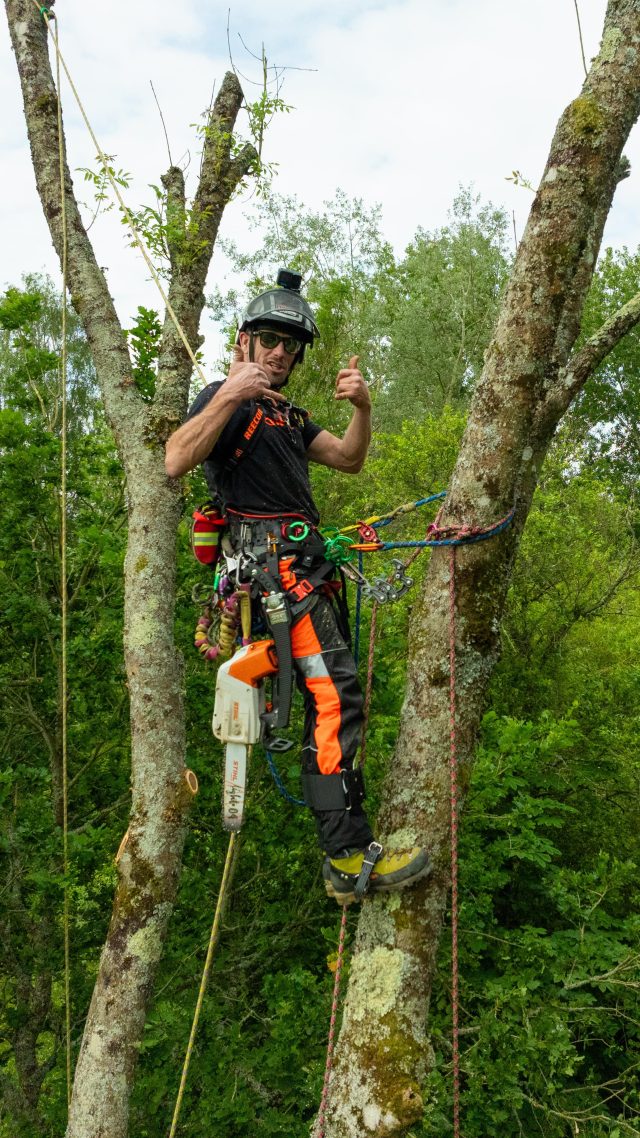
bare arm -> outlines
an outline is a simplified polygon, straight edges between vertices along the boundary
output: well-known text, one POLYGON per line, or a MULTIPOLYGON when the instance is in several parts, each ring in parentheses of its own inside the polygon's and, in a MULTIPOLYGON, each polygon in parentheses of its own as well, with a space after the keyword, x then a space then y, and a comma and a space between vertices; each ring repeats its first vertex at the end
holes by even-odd
POLYGON ((165 458, 165 468, 169 477, 178 478, 201 463, 209 454, 238 405, 232 394, 225 390, 226 382, 202 411, 186 422, 167 439, 165 458))
POLYGON ((172 434, 166 443, 165 468, 169 477, 176 478, 195 468, 207 458, 236 409, 247 400, 267 395, 276 400, 284 398, 281 394, 271 389, 270 382, 264 370, 258 364, 237 361, 231 367, 228 378, 203 410, 187 421, 172 434))
POLYGON ((353 356, 349 362, 349 367, 340 371, 336 381, 336 399, 348 399, 354 407, 353 416, 342 439, 327 431, 320 432, 308 448, 307 455, 313 461, 347 473, 358 473, 363 467, 371 437, 371 401, 368 387, 357 366, 358 357, 353 356))

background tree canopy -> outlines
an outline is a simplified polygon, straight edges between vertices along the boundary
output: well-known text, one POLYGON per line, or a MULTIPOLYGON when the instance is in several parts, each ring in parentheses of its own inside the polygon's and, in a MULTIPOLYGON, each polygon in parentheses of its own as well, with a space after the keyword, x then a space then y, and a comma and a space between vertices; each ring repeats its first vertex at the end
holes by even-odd
MULTIPOLYGON (((638 503, 640 380, 639 334, 631 333, 592 377, 556 439, 538 488, 510 591, 503 646, 462 828, 462 1104, 466 1138, 639 1134, 639 846, 640 568, 638 503)), ((60 826, 59 308, 52 282, 31 276, 7 291, 0 304, 0 431, 2 630, 0 665, 5 698, 0 709, 3 889, 0 895, 0 1136, 26 1138, 60 1135, 66 1112, 62 1010, 62 888, 60 826)), ((343 429, 349 412, 332 398, 335 373, 356 352, 375 396, 375 433, 366 475, 353 480, 317 467, 313 479, 325 523, 345 524, 446 487, 510 265, 505 214, 462 190, 442 231, 418 231, 402 258, 395 258, 380 229, 379 215, 341 193, 318 214, 274 194, 256 205, 254 254, 225 250, 244 282, 243 290, 209 299, 221 324, 231 330, 246 296, 271 283, 280 264, 301 270, 323 337, 292 381, 291 395, 329 429, 343 429)), ((337 928, 336 911, 324 901, 311 819, 279 796, 258 754, 233 894, 208 995, 183 1116, 184 1132, 210 1137, 307 1135, 320 1095, 337 928)), ((104 936, 114 879, 113 858, 126 825, 128 773, 127 694, 121 660, 121 583, 125 510, 118 462, 99 404, 85 338, 72 320, 69 382, 69 680, 73 1030, 77 1046, 104 936)), ((145 1034, 132 1109, 132 1134, 144 1138, 165 1132, 176 1090, 226 844, 219 824, 220 756, 210 734, 213 678, 189 647, 195 615, 189 594, 204 573, 188 552, 186 517, 179 566, 179 641, 187 655, 189 762, 200 778, 177 910, 145 1034)), ((412 593, 381 614, 368 749, 372 801, 393 747, 402 698, 412 593)), ((439 1138, 451 1128, 449 960, 445 949, 432 1010, 436 1064, 425 1089, 428 1108, 415 1138, 439 1138)), ((582 324, 585 337, 640 288, 640 253, 607 249, 597 270, 582 324)), ((132 335, 140 390, 153 392, 159 325, 154 314, 142 309, 132 335)), ((298 794, 296 751, 279 761, 285 785, 298 794)), ((187 479, 190 509, 205 493, 197 473, 187 479)), ((421 537, 425 519, 414 516, 395 531, 421 537)))

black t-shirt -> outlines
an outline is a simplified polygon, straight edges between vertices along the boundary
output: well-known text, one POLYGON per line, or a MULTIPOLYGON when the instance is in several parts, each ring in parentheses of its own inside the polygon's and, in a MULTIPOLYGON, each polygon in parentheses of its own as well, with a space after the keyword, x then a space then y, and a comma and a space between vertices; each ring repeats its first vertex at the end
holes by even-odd
MULTIPOLYGON (((314 524, 318 523, 319 515, 312 496, 308 473, 307 449, 323 428, 310 420, 307 412, 290 404, 282 404, 265 399, 246 401, 234 412, 209 455, 203 462, 204 473, 212 495, 219 495, 225 506, 242 513, 253 514, 279 514, 298 513, 314 524), (244 437, 259 410, 263 411, 254 441, 248 442, 244 437), (238 448, 243 450, 242 457, 234 461, 238 448)), ((198 395, 189 409, 188 419, 201 412, 222 386, 222 381, 208 384, 198 395)))

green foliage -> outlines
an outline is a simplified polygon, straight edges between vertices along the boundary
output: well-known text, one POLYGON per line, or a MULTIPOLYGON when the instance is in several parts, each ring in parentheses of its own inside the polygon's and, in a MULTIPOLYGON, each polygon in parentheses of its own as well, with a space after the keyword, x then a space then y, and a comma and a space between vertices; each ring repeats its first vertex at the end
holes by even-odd
POLYGON ((42 303, 40 296, 35 292, 29 293, 10 286, 0 302, 0 326, 3 330, 19 333, 17 338, 21 345, 27 345, 29 342, 27 330, 41 315, 42 303))
POLYGON ((156 311, 139 306, 133 328, 129 329, 128 335, 134 362, 133 374, 137 387, 146 402, 151 402, 154 396, 157 373, 156 369, 162 333, 162 325, 156 311))
MULTIPOLYGON (((0 534, 0 681, 3 691, 0 721, 3 760, 0 782, 0 855, 6 889, 0 899, 0 1079, 4 1108, 0 1108, 0 1135, 61 1133, 65 1115, 62 966, 61 778, 62 774, 60 680, 60 446, 59 305, 50 282, 28 277, 25 290, 10 289, 0 301, 0 438, 3 524, 0 534)), ((69 313, 67 398, 70 412, 67 515, 68 537, 67 591, 69 611, 68 676, 71 897, 74 1001, 83 1010, 90 995, 95 958, 107 924, 113 881, 110 864, 126 802, 126 695, 121 657, 123 506, 113 446, 95 400, 95 383, 84 339, 69 313)))
POLYGON ((131 182, 131 174, 121 169, 117 169, 111 164, 116 156, 107 155, 103 156, 107 159, 106 165, 98 154, 96 157, 97 169, 89 168, 78 168, 78 172, 83 174, 84 181, 93 187, 95 201, 107 212, 113 208, 113 202, 109 201, 110 196, 111 178, 120 188, 127 189, 131 182))
MULTIPOLYGON (((462 1105, 465 1131, 471 1138, 499 1131, 507 1137, 538 1132, 560 1138, 578 1124, 580 1133, 591 1135, 633 1134, 639 1103, 634 1059, 640 1042, 636 1010, 640 976, 637 862, 616 857, 614 833, 609 836, 609 849, 574 848, 572 828, 583 804, 574 796, 575 782, 581 780, 583 739, 577 720, 543 716, 537 724, 504 718, 492 712, 485 719, 483 740, 474 769, 462 835, 460 932, 462 1105)), ((449 960, 445 949, 433 1002, 437 1064, 427 1086, 430 1104, 420 1135, 440 1134, 450 1115, 450 1052, 449 960)))
MULTIPOLYGON (((519 708, 538 708, 541 700, 551 707, 555 692, 561 706, 567 706, 584 690, 577 678, 577 661, 573 653, 570 676, 565 669, 566 638, 574 638, 585 623, 603 622, 611 637, 627 626, 629 616, 637 610, 637 589, 640 578, 640 551, 635 531, 636 507, 620 489, 587 466, 582 448, 576 449, 565 435, 559 440, 545 467, 519 551, 505 623, 504 698, 509 707, 512 700, 519 708), (576 457, 584 466, 575 472, 576 457)), ((589 667, 588 683, 597 683, 597 677, 589 667)))
MULTIPOLYGON (((162 276, 168 277, 168 264, 171 244, 179 241, 184 235, 184 219, 173 217, 171 226, 169 223, 167 207, 167 194, 161 187, 151 184, 150 186, 155 202, 154 206, 146 204, 136 209, 129 208, 129 214, 136 232, 151 256, 156 262, 162 276)), ((121 210, 121 222, 129 231, 131 247, 138 245, 128 216, 121 210)))
POLYGON ((93 209, 93 215, 86 228, 90 229, 97 219, 100 213, 107 213, 112 211, 114 206, 112 182, 123 191, 130 186, 132 178, 131 174, 112 165, 115 159, 114 155, 105 155, 106 163, 97 154, 96 159, 96 167, 78 168, 78 172, 82 173, 84 181, 92 188, 94 204, 93 209))
POLYGON ((461 189, 453 204, 449 225, 433 232, 419 230, 398 266, 396 275, 386 280, 384 326, 389 339, 384 387, 378 409, 392 426, 398 426, 404 418, 419 419, 424 413, 437 413, 447 406, 465 407, 484 363, 484 353, 492 332, 509 269, 506 214, 461 189))

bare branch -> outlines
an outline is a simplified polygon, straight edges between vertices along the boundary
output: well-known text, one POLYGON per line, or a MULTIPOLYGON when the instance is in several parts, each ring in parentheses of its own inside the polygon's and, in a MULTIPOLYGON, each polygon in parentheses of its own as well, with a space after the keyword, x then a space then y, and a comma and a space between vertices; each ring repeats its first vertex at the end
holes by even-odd
POLYGON ((173 162, 171 154, 168 134, 164 118, 152 80, 149 81, 161 120, 166 142, 170 166, 173 166, 173 162))
POLYGON ((171 166, 165 175, 161 175, 161 181, 167 195, 166 208, 166 239, 172 273, 178 268, 180 255, 184 248, 185 237, 186 207, 185 181, 183 172, 178 166, 171 166))
POLYGON ((640 322, 640 291, 603 324, 599 330, 586 341, 570 360, 568 366, 560 375, 558 381, 549 393, 540 414, 557 420, 564 412, 595 370, 626 334, 640 322))

